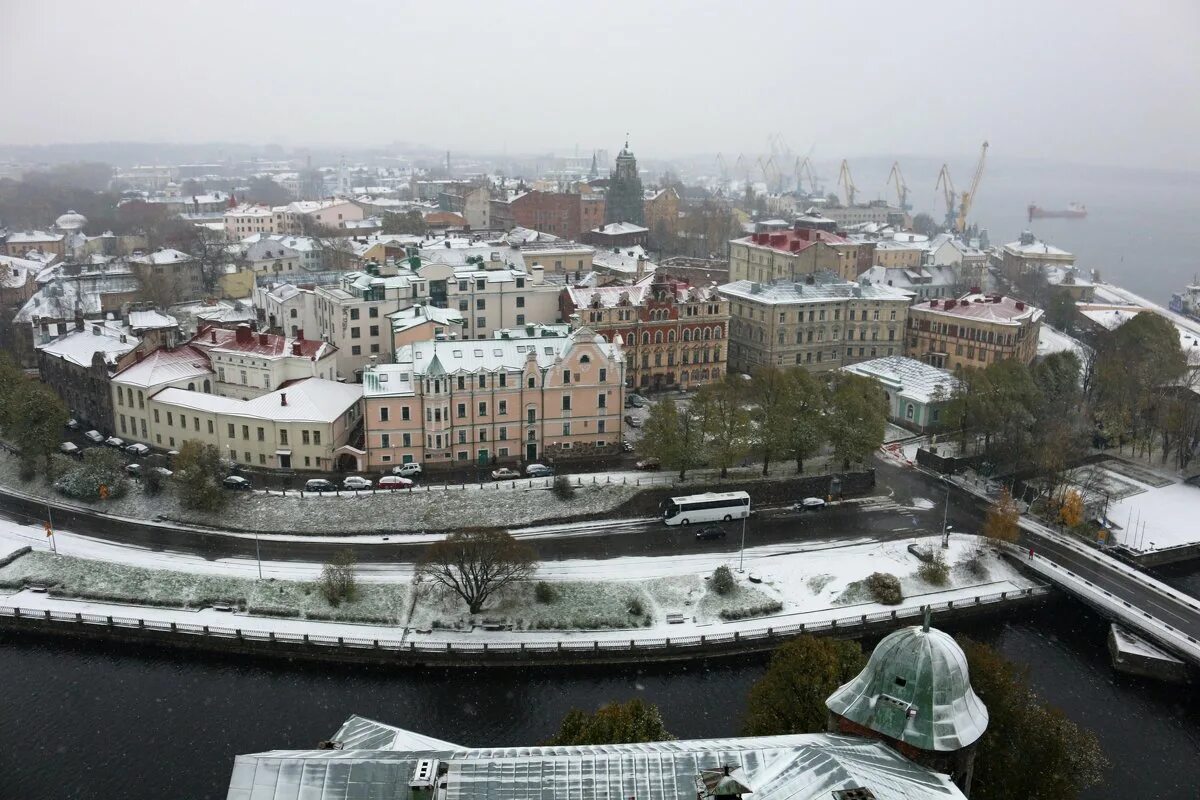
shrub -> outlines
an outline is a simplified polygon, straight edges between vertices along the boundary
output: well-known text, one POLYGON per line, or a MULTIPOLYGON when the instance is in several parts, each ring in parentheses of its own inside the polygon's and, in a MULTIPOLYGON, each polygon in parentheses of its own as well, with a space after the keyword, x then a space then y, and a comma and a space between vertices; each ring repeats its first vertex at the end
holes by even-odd
POLYGON ((940 549, 932 551, 930 560, 920 564, 917 571, 919 577, 929 584, 941 586, 947 583, 949 575, 949 567, 940 549))
POLYGON ((636 616, 643 616, 645 613, 643 605, 640 598, 634 597, 629 604, 629 614, 636 616))
POLYGON ((107 448, 92 448, 85 451, 82 462, 68 470, 54 482, 54 486, 59 492, 76 499, 91 501, 119 497, 125 493, 127 486, 124 470, 124 461, 117 452, 107 448), (101 487, 105 488, 102 498, 101 487))
POLYGON ((732 573, 727 565, 721 565, 714 570, 711 580, 711 587, 718 595, 727 595, 733 592, 736 588, 736 583, 732 573))
POLYGON ((332 561, 324 565, 319 583, 319 587, 322 593, 331 606, 337 607, 343 600, 352 602, 357 592, 356 578, 354 570, 355 562, 353 554, 347 550, 336 555, 332 561))
POLYGON ((899 580, 896 576, 889 573, 876 572, 870 575, 866 580, 867 589, 876 602, 889 605, 895 605, 901 603, 904 598, 899 580))
POLYGON ((728 609, 722 610, 719 614, 721 619, 729 621, 772 614, 777 613, 782 610, 782 604, 777 601, 772 601, 763 604, 734 609, 728 609))
POLYGON ((537 603, 548 604, 555 602, 558 596, 556 590, 547 581, 538 581, 535 586, 535 599, 537 603))
POLYGON ((970 574, 977 579, 982 579, 988 577, 988 571, 984 561, 984 549, 977 547, 971 551, 967 558, 962 563, 970 574))
POLYGON ((576 493, 576 489, 567 476, 560 475, 555 478, 553 482, 552 489, 554 496, 560 500, 566 501, 574 498, 576 493))

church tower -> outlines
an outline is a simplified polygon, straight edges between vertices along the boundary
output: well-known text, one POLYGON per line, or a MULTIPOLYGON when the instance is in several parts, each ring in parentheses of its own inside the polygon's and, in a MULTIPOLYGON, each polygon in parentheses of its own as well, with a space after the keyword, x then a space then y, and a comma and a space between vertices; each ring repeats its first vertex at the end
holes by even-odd
POLYGON ((610 175, 609 185, 606 196, 605 223, 627 222, 644 226, 645 217, 643 185, 638 174, 636 158, 629 148, 628 140, 616 159, 615 166, 610 175))
POLYGON ((826 701, 829 731, 883 740, 910 760, 948 775, 968 797, 976 747, 988 724, 988 710, 970 686, 966 656, 950 635, 930 627, 928 611, 923 625, 904 628, 885 637, 874 649, 865 668, 855 679, 840 687, 826 701))

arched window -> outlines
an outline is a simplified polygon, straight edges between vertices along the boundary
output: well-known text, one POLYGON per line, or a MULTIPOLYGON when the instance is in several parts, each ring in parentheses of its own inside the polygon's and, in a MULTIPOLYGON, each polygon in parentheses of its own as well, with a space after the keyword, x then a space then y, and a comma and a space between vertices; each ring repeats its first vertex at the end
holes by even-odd
POLYGON ((195 386, 194 382, 189 382, 188 387, 188 391, 195 391, 195 386))
POLYGON ((675 333, 674 328, 668 331, 667 338, 668 343, 675 343, 675 333))
POLYGON ((209 379, 205 379, 203 385, 203 389, 204 393, 211 393, 211 385, 209 379))
POLYGON ((906 407, 906 420, 913 420, 914 418, 915 409, 914 404, 910 402, 906 407))
POLYGON ((650 335, 648 331, 644 331, 642 335, 642 344, 647 345, 650 343, 650 335))
POLYGON ((580 363, 585 364, 590 363, 590 357, 585 354, 580 356, 580 363))
POLYGON ((663 341, 663 334, 661 330, 655 331, 654 339, 655 344, 661 344, 663 341))
POLYGON ((688 328, 683 330, 683 341, 690 342, 692 338, 692 332, 690 328, 688 328))
POLYGON ((713 339, 722 339, 722 328, 718 327, 714 329, 713 339))
POLYGON ((705 340, 709 340, 711 337, 711 330, 707 328, 705 328, 703 334, 704 341, 705 340))

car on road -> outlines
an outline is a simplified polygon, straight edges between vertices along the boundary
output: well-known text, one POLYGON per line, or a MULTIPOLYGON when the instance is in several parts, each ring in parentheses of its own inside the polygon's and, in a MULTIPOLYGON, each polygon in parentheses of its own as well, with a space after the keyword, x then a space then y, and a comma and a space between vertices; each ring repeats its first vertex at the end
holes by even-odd
POLYGON ((323 492, 332 492, 337 491, 337 486, 327 479, 311 479, 306 482, 304 491, 320 493, 323 492))
POLYGON ((67 455, 76 455, 80 452, 80 448, 72 442, 62 442, 59 447, 60 452, 67 455))
POLYGON ((516 470, 506 467, 502 467, 494 470, 490 473, 493 480, 509 480, 516 479, 521 477, 520 473, 516 470))
POLYGON ((78 430, 80 426, 79 422, 76 419, 72 418, 67 421, 66 426, 69 429, 74 430, 78 430))
POLYGON ((638 470, 659 470, 661 467, 661 462, 659 458, 654 457, 650 457, 637 461, 635 465, 638 470))
POLYGON ((120 449, 124 449, 125 445, 124 441, 117 437, 113 436, 107 438, 104 443, 108 446, 120 449))
POLYGON ((85 438, 94 443, 101 443, 105 441, 105 437, 99 432, 93 429, 84 433, 85 438))
POLYGON ((349 490, 370 490, 373 486, 373 481, 359 476, 347 476, 342 483, 343 488, 349 490))
POLYGON ((140 477, 142 474, 142 464, 134 462, 125 465, 124 470, 125 468, 126 473, 134 477, 140 477))
POLYGON ((631 428, 638 428, 642 427, 642 423, 632 416, 627 414, 624 418, 624 422, 631 428))
POLYGON ((724 528, 720 526, 713 525, 701 528, 695 533, 695 538, 699 540, 705 540, 722 538, 726 538, 726 532, 724 528))
POLYGON ((646 403, 644 399, 637 395, 628 395, 625 400, 625 408, 641 408, 646 406, 646 403))
POLYGON ((534 478, 547 477, 555 474, 555 470, 551 467, 542 464, 534 463, 526 466, 525 473, 528 477, 534 478))
POLYGON ((380 489, 395 490, 408 488, 412 486, 414 482, 409 478, 398 475, 385 475, 379 479, 376 487, 380 489))
POLYGON ((627 440, 623 440, 621 444, 622 451, 627 453, 629 452, 633 452, 635 448, 633 444, 627 440))
POLYGON ((152 470, 164 478, 169 478, 173 476, 173 471, 164 467, 154 467, 152 470))
POLYGON ((826 507, 826 500, 816 496, 804 498, 793 506, 795 511, 816 511, 826 507))
POLYGON ((130 445, 125 448, 126 453, 134 457, 143 457, 149 454, 150 450, 149 446, 142 443, 136 443, 130 445))
POLYGON ((235 491, 248 491, 252 490, 252 485, 250 481, 244 477, 233 475, 225 477, 222 481, 223 487, 235 491))
POLYGON ((392 468, 392 475, 401 476, 407 478, 415 478, 421 476, 423 469, 421 465, 417 463, 407 463, 396 466, 392 468))

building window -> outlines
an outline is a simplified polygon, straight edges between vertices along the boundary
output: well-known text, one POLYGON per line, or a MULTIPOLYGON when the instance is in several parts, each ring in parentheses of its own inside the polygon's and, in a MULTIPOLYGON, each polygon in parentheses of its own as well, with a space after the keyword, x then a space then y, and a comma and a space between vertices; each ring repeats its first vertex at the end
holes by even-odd
POLYGON ((507 414, 507 400, 499 400, 498 403, 498 409, 497 413, 499 416, 503 416, 507 414))
POLYGON ((599 373, 599 383, 605 383, 607 379, 607 372, 606 368, 600 368, 599 373))
POLYGON ((319 430, 315 430, 313 433, 313 441, 314 445, 321 445, 321 434, 319 430))
POLYGON ((602 419, 598 421, 598 429, 597 427, 598 433, 602 434, 606 432, 606 420, 602 419))
POLYGON ((352 320, 358 320, 360 316, 359 309, 357 308, 350 308, 349 318, 352 320))
POLYGON ((564 422, 562 426, 562 433, 563 437, 571 435, 571 424, 568 422, 564 422))
POLYGON ((507 427, 500 427, 498 433, 499 439, 502 441, 508 439, 507 431, 508 431, 507 427))
POLYGON ((382 422, 389 422, 389 407, 385 406, 381 406, 379 410, 379 420, 382 422))
POLYGON ((485 317, 476 317, 476 327, 481 328, 486 327, 486 321, 485 317))
POLYGON ((360 327, 352 327, 350 333, 352 339, 356 339, 360 338, 360 327))
POLYGON ((567 411, 571 410, 571 395, 564 395, 562 398, 562 410, 567 411))
POLYGON ((351 348, 352 355, 356 356, 361 355, 361 346, 357 345, 353 345, 351 348))
POLYGON ((379 325, 371 325, 369 331, 369 336, 375 337, 379 335, 379 325))
POLYGON ((487 402, 478 402, 478 416, 487 416, 487 402))
POLYGON ((309 430, 305 429, 306 430, 302 430, 302 445, 310 445, 310 434, 309 430))
POLYGON ((265 440, 265 429, 262 427, 257 427, 257 440, 261 442, 265 440))
POLYGON ((598 408, 602 409, 606 408, 606 393, 599 393, 597 397, 598 408))
POLYGON ((402 436, 402 447, 411 447, 411 434, 405 432, 402 436))
POLYGON ((288 446, 288 431, 285 429, 280 429, 278 432, 279 440, 279 444, 283 446, 288 446))
POLYGON ((368 309, 368 316, 371 318, 376 318, 379 316, 378 311, 378 307, 373 306, 368 309))
POLYGON ((407 406, 402 406, 401 409, 401 417, 402 421, 410 421, 410 408, 407 406))

